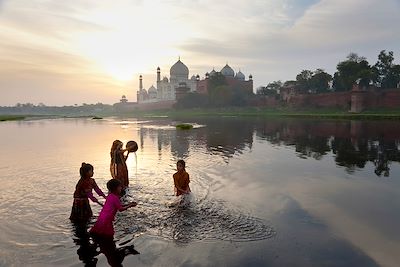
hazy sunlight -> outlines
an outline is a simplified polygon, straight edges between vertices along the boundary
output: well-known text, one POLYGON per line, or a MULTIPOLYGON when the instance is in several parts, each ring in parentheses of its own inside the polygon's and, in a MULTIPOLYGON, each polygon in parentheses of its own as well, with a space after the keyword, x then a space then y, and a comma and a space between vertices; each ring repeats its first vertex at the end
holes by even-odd
POLYGON ((107 74, 120 81, 126 81, 131 79, 140 73, 153 72, 155 68, 167 58, 177 58, 180 52, 176 46, 190 36, 190 31, 185 24, 178 22, 165 14, 172 14, 167 10, 154 9, 154 5, 144 3, 143 6, 138 6, 132 14, 132 9, 126 10, 120 8, 111 12, 109 6, 105 9, 101 8, 85 15, 85 19, 97 25, 101 26, 103 30, 89 32, 79 33, 74 37, 77 48, 81 55, 96 63, 100 69, 107 74))

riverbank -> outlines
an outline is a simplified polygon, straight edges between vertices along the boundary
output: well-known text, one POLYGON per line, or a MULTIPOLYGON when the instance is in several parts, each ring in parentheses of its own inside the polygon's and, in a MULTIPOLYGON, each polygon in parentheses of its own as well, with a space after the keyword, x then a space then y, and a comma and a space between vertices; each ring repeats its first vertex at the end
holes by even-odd
POLYGON ((120 116, 135 117, 198 117, 215 116, 238 117, 254 116, 263 117, 276 117, 299 118, 337 119, 354 120, 352 119, 373 120, 387 119, 394 120, 400 120, 400 110, 371 110, 358 113, 351 113, 345 110, 331 109, 317 109, 297 110, 286 108, 276 109, 254 108, 220 108, 218 109, 187 109, 179 110, 175 109, 171 110, 137 111, 131 113, 119 114, 120 116))
POLYGON ((10 121, 23 120, 27 117, 26 116, 20 115, 0 115, 0 122, 3 121, 10 121))
MULTIPOLYGON (((27 120, 49 119, 61 119, 78 118, 85 118, 89 119, 98 120, 103 119, 103 117, 95 115, 76 115, 72 114, 62 115, 54 115, 50 114, 46 115, 41 114, 39 115, 35 114, 31 114, 29 115, 0 115, 0 122, 10 121, 27 120)), ((109 115, 104 117, 111 117, 116 115, 114 114, 107 114, 109 115)))
POLYGON ((61 115, 50 114, 46 115, 42 114, 38 115, 34 114, 26 115, 0 115, 0 121, 6 121, 30 119, 40 119, 75 118, 85 118, 100 119, 108 117, 142 118, 155 117, 185 118, 196 117, 259 117, 292 118, 328 119, 347 120, 400 120, 400 109, 385 109, 369 110, 359 113, 352 113, 344 110, 336 109, 304 109, 300 110, 288 108, 282 108, 274 109, 250 107, 234 108, 225 107, 227 108, 193 109, 176 109, 160 110, 144 111, 136 110, 131 112, 102 114, 101 116, 96 114, 90 115, 65 114, 61 115))

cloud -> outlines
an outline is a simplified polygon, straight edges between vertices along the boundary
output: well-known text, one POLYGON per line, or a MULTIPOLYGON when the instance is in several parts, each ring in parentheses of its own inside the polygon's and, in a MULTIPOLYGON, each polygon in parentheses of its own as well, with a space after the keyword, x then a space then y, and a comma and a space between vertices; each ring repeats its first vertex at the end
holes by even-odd
MULTIPOLYGON (((337 63, 345 58, 349 52, 356 52, 374 63, 380 50, 394 50, 396 62, 400 56, 400 17, 396 14, 400 8, 400 0, 356 0, 352 1, 338 0, 255 0, 250 3, 246 1, 177 0, 161 1, 122 0, 117 2, 103 1, 33 1, 15 0, 0 2, 0 83, 6 87, 4 75, 20 73, 18 78, 23 79, 22 73, 35 75, 35 83, 51 91, 52 86, 47 75, 54 75, 64 82, 58 91, 66 93, 82 86, 71 79, 85 80, 86 90, 94 102, 112 94, 116 96, 107 103, 118 100, 121 91, 129 92, 128 97, 133 100, 137 76, 141 73, 145 75, 145 83, 151 85, 155 80, 155 67, 161 66, 164 75, 179 55, 188 66, 191 73, 203 75, 214 67, 218 71, 227 61, 236 71, 240 68, 245 74, 253 74, 256 87, 275 80, 291 80, 303 69, 322 68, 333 74, 337 63), (96 91, 103 82, 110 85, 109 92, 96 91), (118 77, 135 79, 124 83, 118 81, 118 77)), ((25 95, 37 93, 26 89, 25 95)), ((7 82, 11 82, 9 75, 7 82)))
POLYGON ((182 45, 182 49, 194 52, 203 56, 220 58, 229 56, 241 65, 245 63, 249 64, 258 84, 277 79, 294 79, 297 73, 306 68, 313 69, 321 67, 333 73, 337 63, 345 58, 348 53, 353 51, 367 57, 373 64, 380 50, 386 49, 395 51, 395 55, 400 56, 398 44, 400 40, 400 18, 396 13, 400 9, 399 2, 394 0, 385 2, 370 0, 349 1, 339 0, 324 0, 317 3, 313 2, 302 8, 298 8, 291 11, 281 7, 282 12, 286 11, 282 17, 292 18, 278 27, 274 27, 275 31, 270 30, 271 25, 268 20, 263 21, 259 20, 251 27, 256 30, 244 32, 240 34, 221 35, 218 39, 200 40, 193 39, 182 45))

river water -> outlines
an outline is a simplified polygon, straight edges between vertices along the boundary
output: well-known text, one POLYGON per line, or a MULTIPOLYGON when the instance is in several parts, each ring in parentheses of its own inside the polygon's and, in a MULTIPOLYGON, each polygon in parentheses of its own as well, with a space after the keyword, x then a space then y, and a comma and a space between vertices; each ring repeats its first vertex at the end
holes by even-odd
MULTIPOLYGON (((123 242, 130 242, 140 254, 125 256, 123 266, 397 266, 400 261, 400 164, 400 123, 391 121, 345 121, 219 117, 176 120, 164 118, 131 119, 111 118, 102 120, 80 119, 55 119, 2 122, 0 126, 0 180, 1 184, 0 205, 0 266, 83 266, 82 241, 68 218, 72 203, 72 196, 82 161, 95 165, 94 177, 101 188, 106 192, 106 183, 109 179, 109 150, 114 139, 138 141, 139 150, 128 158, 131 197, 138 202, 138 206, 117 215, 115 224, 117 245, 123 242), (191 205, 184 208, 167 206, 174 200, 172 176, 177 159, 185 159, 190 176, 193 199, 191 205), (196 126, 191 130, 176 130, 174 125, 181 122, 190 123, 196 126)), ((104 254, 93 255, 98 266, 108 266, 104 254)), ((99 212, 99 205, 91 204, 95 217, 99 212)))

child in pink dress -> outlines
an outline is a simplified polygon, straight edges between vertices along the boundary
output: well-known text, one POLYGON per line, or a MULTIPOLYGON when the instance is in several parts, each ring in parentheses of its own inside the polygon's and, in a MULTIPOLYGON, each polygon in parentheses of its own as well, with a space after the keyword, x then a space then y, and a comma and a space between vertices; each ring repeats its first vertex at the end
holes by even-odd
POLYGON ((113 222, 117 211, 123 211, 129 208, 137 205, 136 201, 123 206, 120 201, 120 197, 122 189, 122 185, 120 181, 116 179, 112 179, 107 182, 107 188, 109 189, 109 193, 106 199, 106 201, 94 226, 91 228, 90 232, 94 238, 101 239, 109 239, 113 240, 114 233, 113 222))

